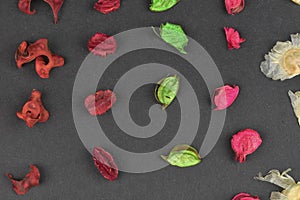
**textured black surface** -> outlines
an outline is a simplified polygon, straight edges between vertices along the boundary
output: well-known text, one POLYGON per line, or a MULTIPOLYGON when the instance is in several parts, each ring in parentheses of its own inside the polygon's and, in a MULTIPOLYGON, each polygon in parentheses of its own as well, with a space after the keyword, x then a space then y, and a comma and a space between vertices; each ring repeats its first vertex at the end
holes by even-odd
MULTIPOLYGON (((3 175, 7 172, 11 172, 17 177, 21 177, 27 173, 32 162, 40 167, 42 175, 41 185, 31 190, 23 199, 108 199, 112 200, 127 199, 183 199, 187 200, 204 199, 230 199, 235 194, 243 191, 258 195, 263 199, 268 199, 270 191, 279 189, 271 185, 253 180, 253 176, 260 171, 266 172, 273 167, 283 170, 289 167, 295 169, 291 174, 300 179, 299 143, 300 139, 299 127, 293 113, 287 94, 287 90, 300 90, 299 77, 283 82, 270 81, 260 72, 259 66, 264 54, 268 52, 277 40, 289 40, 289 34, 299 32, 300 7, 287 0, 248 0, 244 12, 236 16, 227 15, 222 0, 196 1, 183 1, 171 10, 163 13, 152 13, 148 10, 149 0, 144 1, 138 0, 123 1, 120 10, 105 16, 93 10, 93 1, 84 1, 66 0, 59 15, 59 23, 54 26, 51 9, 42 1, 33 1, 32 7, 37 9, 37 14, 32 16, 25 15, 17 9, 17 0, 9 1, 1 1, 0 10, 0 86, 1 90, 0 105, 1 114, 0 119, 1 134, 0 145, 0 199, 6 200, 21 199, 12 191, 10 181, 3 175), (121 172, 118 180, 111 182, 104 180, 94 167, 90 156, 79 139, 72 118, 71 99, 73 83, 78 69, 87 54, 87 42, 90 36, 98 31, 112 35, 130 29, 148 26, 156 26, 167 21, 182 24, 187 34, 200 43, 211 55, 218 67, 226 83, 238 84, 241 88, 240 96, 228 112, 225 126, 221 138, 212 152, 198 166, 186 169, 168 167, 158 171, 144 174, 130 174, 121 172), (62 68, 54 70, 49 80, 42 80, 35 74, 33 62, 19 71, 14 63, 14 53, 21 40, 34 41, 40 38, 49 38, 50 48, 56 53, 66 58, 66 65, 62 68), (234 161, 230 145, 230 138, 235 132, 248 127, 258 130, 264 139, 263 145, 256 153, 248 157, 246 164, 239 164, 234 161), (27 128, 23 122, 16 117, 15 112, 21 109, 34 87, 44 93, 43 99, 45 106, 51 112, 51 117, 47 123, 39 124, 32 129, 27 128), (247 40, 239 50, 227 51, 223 30, 224 26, 236 27, 247 40)), ((143 152, 155 149, 169 141, 174 127, 169 126, 155 139, 145 143, 122 136, 116 129, 110 127, 113 123, 109 114, 102 119, 109 132, 111 140, 120 146, 138 152, 143 152)), ((123 58, 126 62, 117 62, 99 88, 112 87, 113 78, 120 76, 124 68, 129 69, 139 63, 159 61, 160 51, 148 51, 129 54, 123 58)), ((154 86, 145 86, 136 92, 132 99, 131 112, 134 120, 141 125, 148 123, 147 112, 148 108, 154 101, 149 93, 154 86)), ((203 82, 190 68, 181 69, 192 82, 199 96, 202 112, 209 114, 208 94, 203 82)), ((201 128, 193 145, 199 149, 208 123, 208 117, 204 117, 200 124, 201 128)), ((164 57, 164 63, 171 65, 179 65, 176 57, 164 57)), ((169 111, 175 113, 178 106, 174 105, 169 111)))

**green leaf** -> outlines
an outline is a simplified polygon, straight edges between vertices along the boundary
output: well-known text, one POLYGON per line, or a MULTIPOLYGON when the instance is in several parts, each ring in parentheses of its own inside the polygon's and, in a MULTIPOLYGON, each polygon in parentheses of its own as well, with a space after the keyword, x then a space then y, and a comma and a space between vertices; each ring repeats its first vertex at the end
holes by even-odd
POLYGON ((174 166, 181 167, 190 167, 199 164, 201 161, 200 155, 196 149, 190 146, 185 144, 181 144, 174 147, 171 151, 168 156, 161 156, 162 158, 170 164, 174 166))
POLYGON ((161 25, 160 30, 160 34, 156 33, 155 28, 154 31, 162 40, 174 47, 180 52, 184 54, 188 54, 187 53, 184 48, 187 46, 188 42, 188 38, 183 30, 180 25, 173 24, 169 23, 164 24, 161 25))
POLYGON ((158 82, 156 87, 155 90, 155 97, 159 103, 160 103, 163 105, 163 109, 164 109, 171 104, 176 97, 177 94, 179 89, 179 77, 176 75, 172 76, 169 76, 165 78, 164 78, 158 82))
POLYGON ((165 11, 171 8, 177 4, 180 0, 152 0, 152 3, 150 7, 150 10, 154 12, 160 12, 165 11))

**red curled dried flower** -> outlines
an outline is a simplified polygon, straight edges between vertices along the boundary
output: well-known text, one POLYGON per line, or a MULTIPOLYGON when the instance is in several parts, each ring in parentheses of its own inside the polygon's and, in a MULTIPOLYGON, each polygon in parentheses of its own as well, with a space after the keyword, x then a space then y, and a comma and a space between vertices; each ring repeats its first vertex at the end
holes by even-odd
POLYGON ((32 12, 31 9, 31 0, 19 0, 18 5, 19 10, 23 12, 24 13, 31 15, 35 14, 36 12, 35 8, 32 12))
POLYGON ((44 2, 48 3, 50 6, 53 12, 54 18, 54 23, 57 24, 58 20, 58 13, 62 6, 64 2, 64 0, 44 0, 44 2))
POLYGON ((60 56, 52 54, 48 47, 48 40, 46 39, 39 39, 34 43, 30 44, 25 41, 22 42, 19 46, 15 54, 15 58, 16 62, 18 68, 21 68, 23 64, 28 63, 36 59, 36 71, 38 75, 42 78, 49 78, 49 74, 52 68, 64 66, 64 58, 60 56), (47 57, 47 63, 44 58, 44 57, 47 57))
POLYGON ((250 129, 246 129, 239 132, 232 137, 231 144, 232 148, 235 153, 235 159, 241 163, 245 162, 246 160, 246 156, 253 153, 254 152, 258 149, 262 142, 262 139, 257 131, 250 129))
POLYGON ((104 14, 106 14, 112 12, 116 10, 120 7, 120 0, 98 0, 94 5, 94 9, 95 9, 100 12, 104 14))
POLYGON ((97 55, 105 57, 109 54, 111 54, 115 53, 117 46, 116 40, 115 40, 113 36, 109 36, 105 34, 101 33, 97 33, 91 37, 88 43, 88 47, 89 51, 93 53, 95 55, 97 55))
POLYGON ((111 108, 116 101, 116 95, 110 90, 106 90, 104 91, 100 90, 95 93, 96 94, 90 95, 85 99, 85 106, 90 114, 94 116, 103 114, 111 108))
POLYGON ((240 43, 242 43, 246 41, 245 39, 240 37, 239 32, 232 28, 230 28, 224 27, 226 38, 228 46, 228 49, 239 49, 240 47, 240 43))
POLYGON ((245 3, 244 0, 225 0, 225 3, 226 9, 228 13, 228 14, 232 14, 232 15, 240 13, 244 8, 245 7, 245 3))
POLYGON ((259 197, 257 196, 253 196, 249 194, 245 193, 241 193, 237 194, 236 196, 234 196, 232 200, 259 200, 259 197))
POLYGON ((13 190, 19 195, 23 195, 27 193, 30 189, 32 187, 39 185, 40 175, 39 169, 34 165, 30 165, 30 167, 31 171, 27 174, 26 175, 23 180, 15 180, 12 175, 8 173, 7 176, 11 181, 12 182, 13 190))
POLYGON ((227 108, 233 104, 233 103, 236 99, 239 93, 239 87, 237 86, 233 86, 225 85, 225 86, 218 88, 215 91, 214 102, 216 106, 215 110, 222 110, 227 108))
POLYGON ((47 121, 49 117, 49 113, 44 107, 42 104, 42 102, 41 98, 42 94, 41 92, 37 90, 33 90, 30 98, 28 102, 24 105, 22 110, 21 112, 17 112, 17 117, 25 121, 26 125, 31 128, 37 123, 40 122, 45 122, 47 121))
POLYGON ((114 161, 112 156, 110 154, 100 147, 95 147, 93 150, 93 157, 94 163, 98 170, 102 175, 105 178, 111 181, 115 180, 118 176, 118 168, 114 161))

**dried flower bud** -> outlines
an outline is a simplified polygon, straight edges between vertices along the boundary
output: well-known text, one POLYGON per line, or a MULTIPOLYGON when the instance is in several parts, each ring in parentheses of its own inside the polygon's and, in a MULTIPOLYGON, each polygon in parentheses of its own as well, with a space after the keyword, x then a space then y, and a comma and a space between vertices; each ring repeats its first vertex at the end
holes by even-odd
POLYGON ((238 96, 239 92, 239 88, 240 87, 236 86, 225 85, 225 86, 218 88, 215 91, 214 99, 214 103, 216 106, 215 110, 223 110, 231 106, 238 96))
POLYGON ((11 181, 12 182, 13 190, 19 195, 23 195, 27 193, 30 189, 32 187, 39 185, 40 175, 39 169, 34 165, 30 165, 31 171, 23 178, 25 179, 19 180, 20 181, 14 179, 12 175, 8 173, 7 176, 11 181))
POLYGON ((235 153, 235 159, 241 163, 245 162, 246 160, 246 156, 256 151, 261 144, 262 142, 262 140, 258 132, 254 130, 250 129, 246 129, 239 132, 232 137, 231 144, 232 148, 235 153))
POLYGON ((228 13, 228 14, 232 14, 232 15, 240 13, 244 8, 245 7, 245 3, 244 0, 225 0, 225 3, 226 9, 228 13))
POLYGON ((244 38, 241 38, 238 31, 232 28, 230 28, 224 27, 224 29, 225 33, 228 46, 228 49, 239 49, 240 47, 240 43, 242 43, 246 41, 244 38))
POLYGON ((240 193, 236 195, 235 195, 232 200, 259 200, 259 197, 257 196, 253 196, 249 194, 245 193, 240 193))

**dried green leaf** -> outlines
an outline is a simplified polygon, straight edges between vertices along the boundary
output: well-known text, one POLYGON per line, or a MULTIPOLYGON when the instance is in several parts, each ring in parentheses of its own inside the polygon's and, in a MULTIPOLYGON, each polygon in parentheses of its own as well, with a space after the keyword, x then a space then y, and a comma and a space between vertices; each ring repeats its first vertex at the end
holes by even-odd
POLYGON ((157 33, 153 27, 153 29, 156 34, 163 40, 175 48, 180 52, 183 54, 187 54, 187 53, 184 48, 187 46, 188 42, 188 38, 180 25, 173 24, 169 23, 164 24, 166 25, 162 24, 160 27, 160 34, 157 33))
POLYGON ((178 145, 174 147, 171 151, 168 156, 161 156, 162 158, 170 164, 174 166, 183 167, 188 167, 196 165, 200 163, 201 161, 200 155, 196 149, 188 145, 184 144, 180 145, 178 145))
POLYGON ((294 93, 291 91, 289 91, 288 94, 290 98, 292 106, 294 110, 294 112, 296 116, 298 118, 298 122, 300 126, 300 91, 294 93))
POLYGON ((150 7, 150 10, 154 12, 160 12, 165 11, 171 8, 177 4, 180 0, 152 0, 152 3, 150 7))
POLYGON ((156 87, 155 90, 155 97, 159 103, 160 103, 163 105, 163 109, 164 109, 172 103, 176 96, 179 88, 179 77, 176 75, 172 76, 169 76, 165 78, 164 78, 158 82, 156 87))

